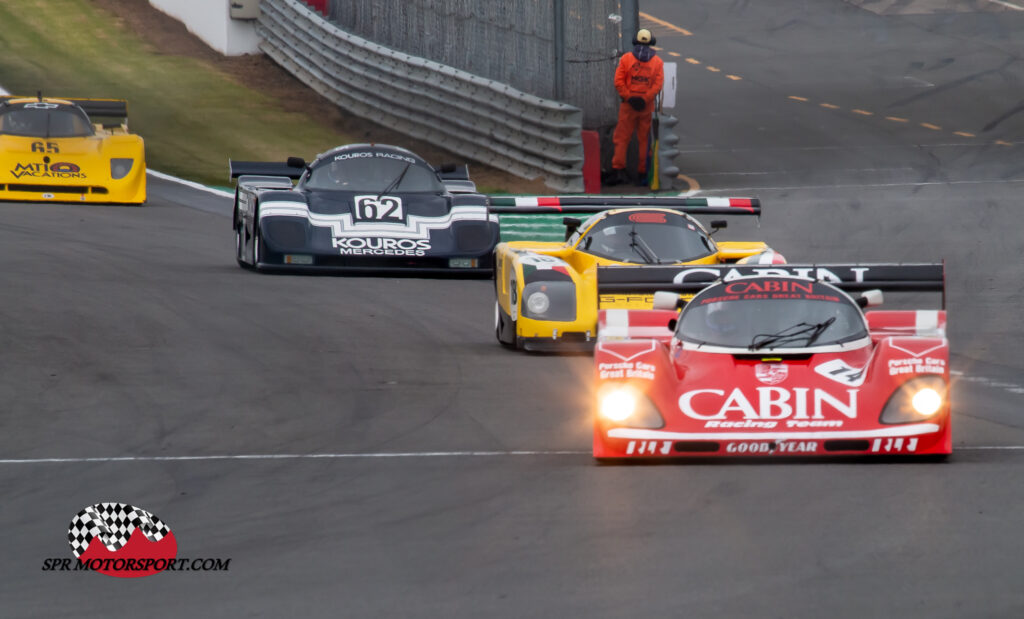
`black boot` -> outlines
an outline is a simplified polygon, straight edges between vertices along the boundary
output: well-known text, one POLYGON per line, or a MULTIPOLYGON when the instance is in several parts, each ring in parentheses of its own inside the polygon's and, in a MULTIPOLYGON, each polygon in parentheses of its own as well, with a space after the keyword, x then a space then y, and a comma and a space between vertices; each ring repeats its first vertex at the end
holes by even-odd
POLYGON ((625 171, 621 169, 615 169, 613 168, 605 177, 602 182, 604 185, 613 186, 622 184, 627 181, 625 171))

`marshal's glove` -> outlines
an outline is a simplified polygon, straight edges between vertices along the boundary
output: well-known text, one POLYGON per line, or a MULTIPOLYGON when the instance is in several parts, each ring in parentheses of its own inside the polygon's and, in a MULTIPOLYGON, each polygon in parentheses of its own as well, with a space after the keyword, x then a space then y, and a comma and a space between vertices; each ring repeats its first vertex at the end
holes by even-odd
POLYGON ((627 103, 635 110, 640 111, 644 110, 646 106, 646 102, 643 98, 638 96, 634 96, 627 99, 627 103))

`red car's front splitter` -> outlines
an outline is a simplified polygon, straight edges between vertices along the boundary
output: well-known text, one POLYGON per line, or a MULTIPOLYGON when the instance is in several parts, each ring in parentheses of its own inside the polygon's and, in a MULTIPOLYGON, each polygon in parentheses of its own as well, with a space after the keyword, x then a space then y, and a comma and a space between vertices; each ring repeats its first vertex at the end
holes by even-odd
POLYGON ((688 433, 630 428, 604 428, 596 424, 593 445, 593 457, 601 459, 667 458, 676 457, 813 456, 872 455, 891 456, 948 455, 953 451, 949 421, 935 423, 919 423, 857 431, 763 432, 742 432, 688 433))

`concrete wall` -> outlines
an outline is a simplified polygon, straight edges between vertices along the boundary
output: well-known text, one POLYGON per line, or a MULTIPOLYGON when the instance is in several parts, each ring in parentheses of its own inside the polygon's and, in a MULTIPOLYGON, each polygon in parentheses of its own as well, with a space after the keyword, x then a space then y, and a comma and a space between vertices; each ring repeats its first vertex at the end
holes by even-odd
POLYGON ((188 29, 215 50, 226 55, 235 55, 259 53, 258 47, 259 39, 256 33, 254 20, 232 20, 229 15, 230 0, 149 0, 152 6, 184 23, 188 29))

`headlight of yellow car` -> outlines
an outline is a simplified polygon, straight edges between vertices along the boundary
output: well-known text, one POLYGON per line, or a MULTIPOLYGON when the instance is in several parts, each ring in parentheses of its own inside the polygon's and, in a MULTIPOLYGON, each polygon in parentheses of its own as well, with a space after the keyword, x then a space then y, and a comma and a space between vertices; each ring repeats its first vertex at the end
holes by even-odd
POLYGON ((879 421, 885 424, 898 424, 924 421, 932 417, 946 407, 948 395, 948 386, 941 376, 924 376, 914 378, 901 385, 892 395, 884 408, 879 421))
POLYGON ((571 321, 576 319, 576 292, 575 285, 571 280, 567 279, 563 281, 547 280, 528 283, 522 290, 522 316, 530 319, 552 321, 571 321))
POLYGON ((130 158, 112 158, 110 161, 111 177, 115 180, 121 179, 127 176, 130 172, 133 166, 134 160, 130 158))
POLYGON ((550 306, 550 298, 543 292, 532 292, 527 299, 527 307, 531 315, 541 315, 547 312, 550 306))
POLYGON ((660 428, 665 424, 653 403, 645 394, 631 387, 621 385, 605 388, 598 396, 598 412, 601 417, 618 425, 626 427, 645 428, 660 428))

